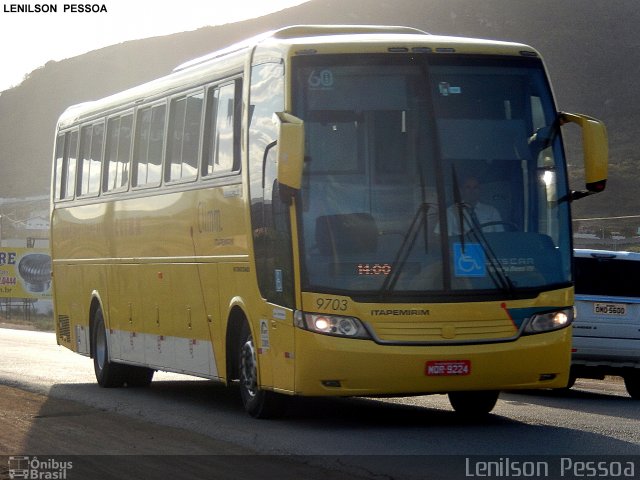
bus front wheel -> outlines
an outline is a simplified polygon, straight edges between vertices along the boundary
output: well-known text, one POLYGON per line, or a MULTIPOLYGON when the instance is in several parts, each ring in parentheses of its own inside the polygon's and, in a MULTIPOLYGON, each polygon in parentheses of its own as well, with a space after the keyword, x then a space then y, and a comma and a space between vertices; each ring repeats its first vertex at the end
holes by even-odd
POLYGON ((640 372, 629 373, 623 376, 626 389, 629 394, 633 399, 640 400, 640 372))
POLYGON ((456 413, 470 418, 475 417, 480 417, 486 415, 492 411, 496 404, 499 396, 500 391, 467 391, 465 392, 451 392, 448 394, 449 400, 456 413))
POLYGON ((245 324, 240 338, 240 342, 238 350, 238 368, 240 392, 244 408, 250 415, 256 418, 270 418, 278 416, 282 413, 284 406, 284 400, 281 395, 271 391, 264 390, 259 387, 257 352, 252 336, 247 325, 245 324))

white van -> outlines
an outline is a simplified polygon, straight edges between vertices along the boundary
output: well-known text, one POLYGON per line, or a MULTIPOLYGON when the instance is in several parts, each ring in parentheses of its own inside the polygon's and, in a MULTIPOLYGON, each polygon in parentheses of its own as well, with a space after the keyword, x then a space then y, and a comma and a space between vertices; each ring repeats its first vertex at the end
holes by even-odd
POLYGON ((576 318, 573 324, 573 343, 570 388, 577 377, 603 379, 605 375, 623 376, 628 393, 635 399, 640 399, 640 253, 582 249, 576 249, 574 253, 575 267, 575 294, 576 318))

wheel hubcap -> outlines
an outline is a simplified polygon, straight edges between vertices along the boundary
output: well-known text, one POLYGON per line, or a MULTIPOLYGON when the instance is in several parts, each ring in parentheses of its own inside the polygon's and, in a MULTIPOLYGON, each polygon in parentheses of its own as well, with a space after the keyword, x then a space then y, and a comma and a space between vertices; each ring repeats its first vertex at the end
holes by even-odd
POLYGON ((255 350, 251 339, 248 339, 246 343, 243 345, 241 353, 241 364, 240 381, 245 391, 253 398, 257 393, 257 370, 255 350))
POLYGON ((98 334, 96 341, 96 358, 99 369, 102 370, 104 367, 106 359, 106 339, 104 334, 98 334))

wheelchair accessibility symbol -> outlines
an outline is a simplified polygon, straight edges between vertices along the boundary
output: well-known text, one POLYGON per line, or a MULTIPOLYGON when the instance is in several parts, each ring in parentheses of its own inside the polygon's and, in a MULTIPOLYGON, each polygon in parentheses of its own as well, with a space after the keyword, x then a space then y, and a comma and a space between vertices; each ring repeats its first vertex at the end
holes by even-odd
POLYGON ((463 250, 461 243, 454 243, 454 273, 456 277, 483 277, 487 275, 486 268, 485 257, 484 252, 480 244, 474 243, 465 243, 463 250))

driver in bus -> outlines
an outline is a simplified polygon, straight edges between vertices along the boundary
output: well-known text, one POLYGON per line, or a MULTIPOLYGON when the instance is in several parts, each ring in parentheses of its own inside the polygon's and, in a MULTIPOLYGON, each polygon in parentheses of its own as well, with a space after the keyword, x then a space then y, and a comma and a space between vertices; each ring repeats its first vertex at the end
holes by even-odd
MULTIPOLYGON (((477 177, 472 175, 465 176, 461 185, 461 193, 463 202, 462 213, 464 228, 464 234, 475 228, 481 227, 482 233, 493 232, 500 232, 504 231, 501 215, 496 208, 491 205, 480 202, 482 187, 477 177)), ((449 235, 458 235, 461 233, 460 224, 460 207, 454 203, 447 210, 447 220, 449 227, 449 235)), ((436 225, 435 233, 440 233, 439 225, 436 225)))

